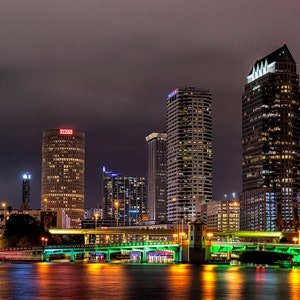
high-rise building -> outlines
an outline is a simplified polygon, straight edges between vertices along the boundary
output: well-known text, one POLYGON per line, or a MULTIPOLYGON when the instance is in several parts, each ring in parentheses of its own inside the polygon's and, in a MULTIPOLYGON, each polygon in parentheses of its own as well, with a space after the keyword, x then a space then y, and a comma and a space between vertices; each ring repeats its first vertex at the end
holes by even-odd
POLYGON ((31 175, 28 173, 24 173, 22 179, 22 197, 21 210, 29 210, 30 208, 30 189, 31 175))
POLYGON ((167 133, 152 133, 145 138, 148 144, 148 162, 147 185, 147 206, 148 220, 149 222, 158 223, 167 222, 167 150, 167 133))
POLYGON ((193 221, 197 218, 201 211, 201 204, 212 200, 212 96, 209 90, 204 90, 193 87, 177 88, 169 94, 167 100, 167 184, 168 204, 167 213, 169 222, 178 222, 183 220, 186 223, 193 221))
POLYGON ((242 191, 240 195, 241 217, 241 230, 273 231, 278 230, 296 230, 299 225, 298 195, 300 186, 300 122, 299 99, 299 78, 296 72, 296 63, 287 46, 283 46, 256 62, 248 75, 242 100, 242 191))
POLYGON ((145 177, 131 176, 125 176, 111 171, 107 171, 103 165, 102 172, 102 201, 103 217, 107 222, 111 221, 111 225, 118 226, 126 226, 141 225, 143 220, 143 216, 145 213, 146 191, 145 184, 145 177))
POLYGON ((238 231, 240 227, 240 206, 238 200, 224 200, 222 201, 210 201, 207 205, 207 220, 206 225, 207 230, 218 231, 238 231))
POLYGON ((43 131, 42 153, 42 180, 41 203, 42 210, 64 211, 70 218, 70 224, 71 228, 78 228, 80 222, 83 218, 84 214, 84 178, 85 156, 85 136, 84 132, 71 129, 56 129, 43 131))

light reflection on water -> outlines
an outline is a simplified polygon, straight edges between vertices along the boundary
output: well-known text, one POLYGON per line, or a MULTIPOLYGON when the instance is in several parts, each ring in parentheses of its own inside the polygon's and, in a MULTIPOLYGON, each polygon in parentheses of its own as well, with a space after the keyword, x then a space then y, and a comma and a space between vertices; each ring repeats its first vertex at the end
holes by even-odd
POLYGON ((126 300, 137 299, 173 300, 180 299, 204 299, 208 300, 221 299, 290 299, 294 300, 299 299, 300 291, 300 269, 251 268, 208 265, 193 265, 183 264, 175 265, 119 264, 101 264, 93 263, 89 264, 49 263, 19 264, 10 264, 2 263, 0 267, 0 299, 40 300, 57 299, 122 299, 126 300))

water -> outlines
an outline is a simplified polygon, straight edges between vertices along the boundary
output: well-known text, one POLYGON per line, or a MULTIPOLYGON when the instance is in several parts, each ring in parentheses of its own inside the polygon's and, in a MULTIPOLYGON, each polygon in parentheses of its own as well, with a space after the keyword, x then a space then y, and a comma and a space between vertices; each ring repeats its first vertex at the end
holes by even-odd
POLYGON ((272 268, 260 269, 235 266, 195 265, 182 264, 176 265, 118 264, 102 264, 92 263, 88 264, 50 263, 14 264, 4 263, 0 265, 0 299, 26 300, 69 299, 109 299, 113 300, 150 299, 160 300, 187 299, 228 299, 232 300, 241 299, 261 300, 266 299, 300 299, 300 269, 278 269, 272 268))

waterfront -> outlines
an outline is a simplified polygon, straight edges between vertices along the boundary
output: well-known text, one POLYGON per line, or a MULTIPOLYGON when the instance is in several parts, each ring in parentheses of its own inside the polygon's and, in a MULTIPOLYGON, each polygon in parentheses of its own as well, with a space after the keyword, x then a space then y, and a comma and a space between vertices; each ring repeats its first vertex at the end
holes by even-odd
POLYGON ((104 264, 92 263, 88 264, 72 263, 44 263, 16 264, 2 263, 0 267, 0 291, 1 299, 26 300, 71 299, 156 299, 168 300, 179 299, 204 299, 208 300, 219 299, 300 299, 300 269, 263 268, 230 266, 174 264, 168 265, 132 264, 104 264))

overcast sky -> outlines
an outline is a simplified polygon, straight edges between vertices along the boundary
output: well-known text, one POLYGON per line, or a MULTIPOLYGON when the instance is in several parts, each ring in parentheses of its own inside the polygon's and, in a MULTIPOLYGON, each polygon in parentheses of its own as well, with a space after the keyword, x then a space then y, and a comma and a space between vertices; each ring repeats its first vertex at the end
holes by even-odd
POLYGON ((239 192, 241 188, 241 99, 247 75, 255 61, 286 43, 296 61, 300 62, 300 0, 234 0, 154 0, 150 1, 136 0, 97 0, 93 1, 85 0, 28 0, 24 1, 0 0, 0 126, 1 130, 0 165, 0 201, 5 201, 14 208, 20 207, 22 197, 21 174, 27 171, 32 174, 31 197, 32 208, 40 208, 41 146, 42 130, 69 127, 86 132, 86 207, 96 207, 100 199, 101 166, 123 174, 145 176, 147 164, 147 146, 144 137, 152 132, 166 131, 166 97, 171 90, 189 85, 211 90, 213 98, 213 197, 217 200, 222 199, 225 193, 239 192))

